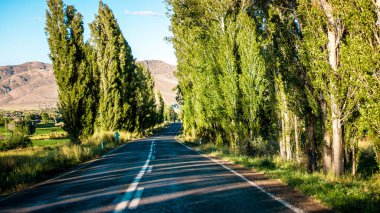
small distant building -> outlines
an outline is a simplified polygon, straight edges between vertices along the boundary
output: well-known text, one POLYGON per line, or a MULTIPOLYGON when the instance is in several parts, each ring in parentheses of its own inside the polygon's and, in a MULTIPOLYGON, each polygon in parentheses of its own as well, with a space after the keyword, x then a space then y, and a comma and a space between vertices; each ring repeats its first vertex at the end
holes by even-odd
POLYGON ((180 111, 180 106, 176 103, 175 103, 171 105, 171 108, 178 114, 180 111))

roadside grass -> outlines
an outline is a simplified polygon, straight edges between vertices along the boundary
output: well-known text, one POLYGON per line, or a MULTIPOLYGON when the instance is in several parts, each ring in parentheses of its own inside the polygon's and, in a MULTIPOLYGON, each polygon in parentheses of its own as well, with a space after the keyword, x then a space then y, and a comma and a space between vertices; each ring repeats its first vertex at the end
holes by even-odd
MULTIPOLYGON (((35 147, 31 147, 0 152, 0 194, 4 195, 11 192, 23 189, 39 181, 45 180, 55 174, 69 169, 74 166, 94 158, 100 158, 102 154, 123 144, 131 140, 140 138, 144 135, 136 133, 120 132, 120 141, 115 141, 113 132, 95 133, 92 137, 82 139, 82 145, 75 145, 68 143, 68 139, 50 140, 33 140, 35 147), (103 140, 103 148, 101 143, 103 140)), ((167 126, 167 124, 161 124, 150 130, 146 130, 147 134, 156 131, 161 130, 167 126)))
POLYGON ((283 162, 277 157, 254 157, 243 155, 237 155, 229 152, 228 148, 219 148, 212 144, 200 144, 197 142, 188 142, 182 142, 205 154, 211 155, 230 162, 241 165, 247 168, 264 172, 269 177, 275 179, 281 179, 283 182, 307 195, 319 200, 327 206, 338 212, 380 212, 380 173, 365 177, 353 177, 350 175, 346 175, 340 178, 336 178, 332 175, 326 175, 322 173, 315 173, 311 174, 307 173, 303 166, 299 165, 294 162, 283 162))

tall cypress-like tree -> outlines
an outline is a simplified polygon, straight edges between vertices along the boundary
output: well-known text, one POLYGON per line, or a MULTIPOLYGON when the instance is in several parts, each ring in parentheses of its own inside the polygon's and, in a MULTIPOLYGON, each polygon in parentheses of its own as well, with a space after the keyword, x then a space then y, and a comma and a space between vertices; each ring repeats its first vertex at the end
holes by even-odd
POLYGON ((358 157, 358 139, 360 135, 371 138, 374 142, 378 162, 380 163, 379 93, 380 0, 367 1, 363 0, 344 1, 340 0, 267 0, 263 1, 243 0, 168 0, 171 16, 174 45, 178 62, 179 91, 182 97, 182 116, 185 132, 214 142, 218 145, 229 145, 232 150, 239 152, 247 151, 242 145, 255 145, 255 141, 264 136, 263 152, 270 152, 270 139, 279 141, 281 157, 285 160, 296 159, 298 163, 306 161, 309 172, 322 167, 319 163, 323 162, 325 169, 339 176, 352 165, 352 173, 355 174, 358 157), (305 136, 303 140, 307 143, 301 143, 301 135, 305 136), (273 133, 275 129, 280 129, 279 134, 273 133))
POLYGON ((83 127, 82 134, 85 136, 89 136, 93 134, 95 130, 95 124, 98 112, 99 102, 99 86, 100 76, 97 64, 96 57, 96 50, 92 47, 88 41, 85 45, 86 65, 81 82, 82 85, 87 85, 83 88, 84 96, 82 100, 82 105, 83 109, 82 114, 82 121, 83 127))
POLYGON ((134 82, 136 74, 135 72, 136 68, 133 57, 131 53, 131 49, 124 37, 114 16, 110 8, 106 5, 100 2, 98 12, 95 21, 90 24, 93 42, 95 43, 95 48, 97 55, 98 68, 100 73, 100 86, 99 115, 98 120, 101 130, 108 131, 124 129, 125 130, 133 130, 135 122, 135 116, 136 108, 134 99, 136 94, 136 86, 134 82))
POLYGON ((82 104, 82 100, 85 95, 84 89, 87 85, 82 83, 86 76, 86 69, 87 65, 85 55, 85 51, 83 39, 83 28, 82 15, 76 11, 73 6, 65 6, 61 0, 47 0, 48 8, 46 15, 46 26, 45 30, 48 37, 48 41, 50 49, 50 57, 53 63, 54 72, 59 91, 59 101, 58 106, 63 118, 65 124, 64 128, 68 133, 73 143, 79 143, 79 137, 83 128, 82 119, 82 114, 86 111, 82 104))
POLYGON ((140 132, 148 128, 153 127, 156 123, 156 104, 154 90, 154 82, 152 78, 151 74, 148 69, 147 69, 141 65, 137 65, 136 72, 137 76, 136 77, 137 86, 137 90, 135 98, 136 106, 136 122, 135 129, 140 132))
POLYGON ((159 91, 157 95, 158 97, 157 114, 157 120, 156 118, 157 122, 156 120, 157 123, 162 123, 164 120, 164 115, 165 105, 164 100, 161 95, 159 91))

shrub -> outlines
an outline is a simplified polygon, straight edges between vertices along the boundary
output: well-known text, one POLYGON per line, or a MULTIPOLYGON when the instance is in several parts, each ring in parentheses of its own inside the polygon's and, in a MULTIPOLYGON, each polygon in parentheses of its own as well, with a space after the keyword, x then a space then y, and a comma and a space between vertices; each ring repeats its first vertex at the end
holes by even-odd
POLYGON ((34 134, 36 130, 36 126, 34 122, 28 121, 15 121, 8 125, 8 129, 14 133, 14 134, 25 135, 30 135, 34 134))
POLYGON ((41 115, 42 119, 41 123, 43 124, 47 124, 49 121, 49 115, 46 113, 44 113, 41 115))
POLYGON ((6 139, 2 142, 0 142, 0 151, 10 150, 12 149, 23 148, 27 147, 32 146, 32 141, 26 136, 18 134, 14 134, 5 138, 6 139))

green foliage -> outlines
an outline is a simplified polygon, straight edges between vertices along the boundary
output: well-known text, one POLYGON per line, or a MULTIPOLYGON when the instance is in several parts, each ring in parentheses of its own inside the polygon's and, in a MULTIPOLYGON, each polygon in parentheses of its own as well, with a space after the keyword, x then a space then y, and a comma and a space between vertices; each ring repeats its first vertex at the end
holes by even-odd
MULTIPOLYGON (((271 122, 261 126, 263 120, 267 121, 263 112, 269 104, 270 99, 267 94, 269 81, 259 38, 256 34, 257 25, 246 11, 253 9, 251 4, 242 4, 232 1, 222 1, 217 4, 212 0, 201 2, 193 0, 191 1, 168 1, 169 5, 172 11, 172 30, 174 34, 173 41, 176 51, 178 62, 178 68, 179 90, 183 101, 181 117, 183 121, 185 132, 192 135, 196 134, 201 137, 211 141, 217 137, 222 137, 232 150, 245 150, 249 141, 253 141, 253 138, 268 129, 272 128, 271 122)), ((270 138, 269 134, 266 139, 270 138)))
POLYGON ((95 87, 90 83, 93 76, 92 67, 86 59, 86 48, 83 39, 83 26, 82 15, 76 11, 73 6, 65 6, 61 0, 47 0, 48 8, 46 15, 46 26, 45 30, 48 37, 48 41, 50 49, 50 57, 53 63, 54 72, 59 91, 59 107, 64 123, 64 128, 69 134, 70 138, 73 143, 80 143, 79 138, 82 133, 83 127, 86 127, 86 134, 92 132, 87 130, 88 126, 92 126, 91 119, 90 122, 84 123, 82 122, 84 114, 90 116, 88 111, 93 111, 90 105, 84 103, 92 102, 86 99, 89 92, 87 90, 95 87))
POLYGON ((4 126, 5 125, 5 121, 4 116, 3 114, 0 114, 0 126, 4 126))
POLYGON ((32 146, 32 142, 26 135, 18 134, 13 134, 11 135, 6 137, 4 140, 0 141, 0 151, 12 150, 13 149, 23 148, 27 147, 32 146))
POLYGON ((0 113, 0 126, 4 126, 3 127, 10 123, 12 120, 11 118, 8 118, 4 116, 4 115, 0 113))
POLYGON ((34 122, 30 121, 13 121, 12 123, 8 124, 8 128, 12 133, 13 134, 26 136, 24 135, 31 135, 35 133, 36 129, 36 125, 34 122))
POLYGON ((81 80, 81 84, 86 85, 83 89, 83 94, 82 106, 84 106, 82 110, 82 115, 81 119, 82 125, 82 135, 86 136, 90 136, 95 132, 95 128, 96 124, 95 124, 98 112, 100 94, 99 93, 99 86, 100 76, 97 64, 96 52, 94 48, 88 43, 85 44, 86 63, 86 67, 84 76, 81 80))
MULTIPOLYGON (((123 35, 115 18, 110 8, 101 2, 95 20, 90 25, 92 38, 85 44, 83 37, 83 26, 82 15, 76 11, 73 5, 66 6, 59 0, 48 0, 48 9, 46 13, 46 32, 51 53, 50 54, 59 90, 59 107, 64 123, 63 129, 68 132, 70 140, 74 143, 78 143, 82 140, 94 134, 96 128, 101 131, 114 131, 118 130, 139 131, 152 127, 158 122, 153 89, 153 81, 148 70, 136 65, 129 46, 123 35)), ((43 124, 46 120, 43 116, 43 124)))
POLYGON ((174 107, 168 107, 170 108, 166 108, 165 111, 165 120, 167 121, 174 122, 178 119, 178 115, 173 108, 174 107))
POLYGON ((159 91, 157 95, 158 96, 158 100, 157 113, 157 123, 161 123, 164 122, 165 106, 165 104, 163 98, 160 93, 159 91))
POLYGON ((157 116, 155 95, 154 92, 154 82, 151 75, 150 71, 146 69, 141 65, 136 66, 136 80, 135 78, 136 83, 135 106, 136 107, 135 111, 136 115, 135 128, 139 133, 146 129, 153 127, 157 122, 156 118, 157 116))
POLYGON ((136 95, 137 86, 136 77, 136 68, 130 47, 125 39, 111 10, 108 6, 100 2, 98 12, 94 21, 90 25, 92 36, 92 40, 95 44, 97 65, 100 75, 100 86, 99 115, 98 120, 101 130, 108 131, 118 130, 122 129, 127 130, 133 130, 135 123, 136 112, 134 110, 136 108, 134 99, 136 95))
POLYGON ((32 142, 28 136, 34 134, 36 130, 36 126, 34 122, 29 121, 13 121, 12 123, 7 126, 9 127, 7 127, 10 132, 10 134, 5 135, 5 138, 1 141, 0 142, 0 151, 2 151, 20 148, 24 148, 32 145, 32 142))
POLYGON ((42 117, 41 123, 43 124, 47 124, 49 121, 49 117, 48 112, 47 114, 46 112, 42 114, 41 119, 42 117))
POLYGON ((304 163, 310 172, 324 167, 328 171, 333 170, 336 175, 341 175, 351 167, 354 174, 361 153, 357 146, 360 136, 369 137, 374 144, 377 159, 380 163, 379 127, 379 79, 378 75, 379 47, 379 31, 380 10, 373 2, 358 0, 349 2, 341 1, 311 1, 307 0, 269 1, 250 1, 230 0, 214 1, 186 0, 182 1, 170 0, 166 2, 170 11, 173 36, 172 40, 178 61, 178 96, 181 102, 181 115, 185 134, 220 144, 228 144, 230 149, 236 153, 256 154, 273 153, 278 149, 284 161, 295 159, 300 163, 304 163))

